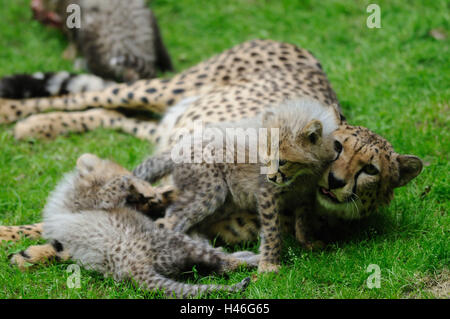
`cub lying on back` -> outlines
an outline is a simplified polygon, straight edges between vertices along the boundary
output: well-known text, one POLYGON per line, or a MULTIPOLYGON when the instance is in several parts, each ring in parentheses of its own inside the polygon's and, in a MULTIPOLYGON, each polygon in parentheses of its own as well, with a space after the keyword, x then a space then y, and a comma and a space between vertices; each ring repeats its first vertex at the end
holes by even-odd
MULTIPOLYGON (((270 132, 274 129, 279 128, 279 140, 277 141, 279 150, 279 161, 274 174, 262 174, 261 169, 266 164, 258 163, 249 163, 249 153, 244 164, 240 164, 236 159, 236 154, 232 154, 234 161, 222 159, 213 163, 204 160, 200 163, 175 163, 172 156, 175 149, 150 158, 134 170, 134 174, 140 178, 152 182, 171 172, 176 187, 179 191, 177 198, 167 209, 164 219, 157 221, 161 226, 183 232, 187 232, 207 218, 216 215, 220 216, 241 210, 257 211, 261 224, 261 259, 258 271, 273 271, 278 269, 281 246, 279 219, 279 211, 285 208, 300 207, 307 190, 317 183, 317 179, 329 163, 338 156, 334 148, 334 140, 331 134, 338 126, 334 108, 320 105, 316 101, 304 99, 289 102, 266 112, 259 118, 221 125, 218 129, 225 132, 221 144, 214 144, 215 156, 220 153, 227 154, 223 140, 234 140, 234 136, 227 136, 226 128, 256 128, 257 133, 260 128, 266 128, 270 132)), ((234 150, 249 150, 244 139, 237 138, 234 150)), ((180 142, 175 148, 183 149, 184 142, 180 142)))
POLYGON ((167 277, 176 275, 196 264, 221 273, 235 269, 239 266, 245 264, 256 266, 258 262, 258 256, 250 252, 239 252, 232 254, 227 254, 202 242, 196 241, 183 234, 164 229, 158 229, 151 219, 131 208, 129 203, 139 201, 140 197, 151 201, 155 199, 158 190, 153 188, 147 183, 136 178, 128 171, 116 164, 86 153, 78 159, 76 170, 66 175, 49 198, 44 210, 44 238, 51 240, 62 250, 73 259, 87 268, 110 274, 117 280, 132 279, 141 287, 152 290, 161 289, 168 295, 183 297, 214 291, 240 291, 245 289, 249 282, 249 277, 234 286, 206 285, 194 285, 178 282, 167 277))

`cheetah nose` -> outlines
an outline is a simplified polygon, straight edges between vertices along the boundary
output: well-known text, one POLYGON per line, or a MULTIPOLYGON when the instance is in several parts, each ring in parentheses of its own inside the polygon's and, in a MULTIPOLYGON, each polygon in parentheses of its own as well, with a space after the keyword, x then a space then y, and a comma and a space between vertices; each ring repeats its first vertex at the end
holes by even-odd
POLYGON ((345 181, 335 177, 335 176, 331 171, 328 176, 328 182, 330 191, 331 189, 335 189, 345 187, 346 183, 345 181))

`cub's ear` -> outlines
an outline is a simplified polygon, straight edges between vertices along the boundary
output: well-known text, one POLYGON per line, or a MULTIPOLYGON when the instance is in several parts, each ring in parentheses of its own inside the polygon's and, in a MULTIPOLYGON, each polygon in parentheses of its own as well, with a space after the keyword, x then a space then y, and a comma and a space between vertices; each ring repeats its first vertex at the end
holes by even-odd
POLYGON ((89 174, 94 168, 101 160, 101 159, 96 156, 92 154, 87 153, 82 155, 78 158, 76 165, 77 168, 81 174, 89 174))
POLYGON ((397 155, 397 159, 399 170, 399 178, 395 186, 396 187, 400 187, 405 185, 410 182, 410 181, 421 173, 423 167, 423 163, 418 157, 411 155, 397 155))
POLYGON ((313 144, 317 144, 320 140, 322 136, 323 127, 321 122, 318 120, 313 120, 306 124, 306 125, 301 132, 299 137, 307 137, 309 141, 313 144))
POLYGON ((153 198, 157 197, 157 194, 154 187, 150 184, 145 181, 132 176, 133 177, 130 177, 131 181, 130 182, 130 186, 129 190, 131 194, 139 195, 145 198, 153 198))
POLYGON ((168 186, 170 185, 166 186, 160 186, 156 188, 156 191, 161 198, 162 198, 162 202, 168 205, 175 201, 176 197, 177 197, 177 193, 176 189, 172 186, 168 186))

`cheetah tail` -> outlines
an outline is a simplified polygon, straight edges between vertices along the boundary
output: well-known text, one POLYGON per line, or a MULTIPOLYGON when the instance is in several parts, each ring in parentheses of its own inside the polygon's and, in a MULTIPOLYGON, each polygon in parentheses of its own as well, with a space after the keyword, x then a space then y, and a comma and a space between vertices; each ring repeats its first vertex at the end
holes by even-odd
POLYGON ((244 292, 250 283, 250 277, 246 277, 239 283, 232 285, 221 285, 209 284, 202 285, 188 284, 176 281, 158 274, 153 274, 152 276, 145 278, 135 278, 139 284, 143 284, 144 287, 153 290, 158 289, 163 291, 168 297, 183 298, 202 295, 220 291, 231 292, 244 292))
POLYGON ((10 99, 19 99, 56 96, 72 93, 78 93, 86 91, 101 90, 115 83, 108 81, 94 75, 86 74, 75 74, 64 71, 59 72, 39 72, 32 74, 17 74, 6 76, 0 79, 0 97, 10 99))

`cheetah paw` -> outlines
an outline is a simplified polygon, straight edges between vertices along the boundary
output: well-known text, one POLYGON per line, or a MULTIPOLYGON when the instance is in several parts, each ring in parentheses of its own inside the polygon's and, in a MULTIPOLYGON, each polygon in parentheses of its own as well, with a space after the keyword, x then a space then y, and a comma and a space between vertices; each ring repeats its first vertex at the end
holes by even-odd
POLYGON ((27 261, 28 257, 24 251, 19 252, 21 253, 17 253, 12 256, 10 260, 11 265, 17 266, 21 271, 25 271, 26 270, 31 266, 33 265, 33 264, 27 261))

